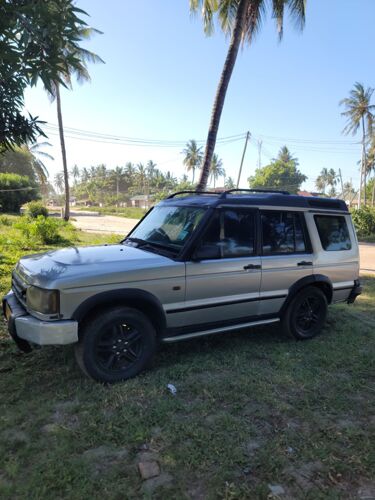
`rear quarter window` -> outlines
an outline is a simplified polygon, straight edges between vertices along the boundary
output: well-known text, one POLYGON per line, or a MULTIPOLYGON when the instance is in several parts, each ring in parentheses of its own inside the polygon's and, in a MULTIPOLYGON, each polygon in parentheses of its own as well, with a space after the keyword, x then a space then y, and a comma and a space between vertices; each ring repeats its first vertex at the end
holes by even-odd
POLYGON ((327 251, 337 251, 350 250, 352 247, 348 228, 346 220, 344 216, 316 215, 314 217, 318 232, 323 249, 327 251))

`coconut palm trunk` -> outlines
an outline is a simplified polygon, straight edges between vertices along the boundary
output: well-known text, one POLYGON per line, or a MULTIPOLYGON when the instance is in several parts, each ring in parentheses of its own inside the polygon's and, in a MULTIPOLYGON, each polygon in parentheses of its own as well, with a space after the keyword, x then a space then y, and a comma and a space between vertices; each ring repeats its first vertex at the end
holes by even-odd
POLYGON ((366 136, 365 123, 364 116, 362 116, 362 136, 363 134, 362 141, 362 164, 361 181, 363 184, 364 204, 366 207, 366 174, 367 168, 366 147, 366 136))
POLYGON ((207 139, 205 152, 199 181, 196 190, 203 191, 206 187, 210 171, 211 160, 215 149, 216 141, 220 120, 229 83, 236 61, 242 37, 245 16, 250 0, 240 0, 236 15, 234 26, 227 55, 218 87, 215 98, 207 139))
POLYGON ((62 117, 61 106, 61 99, 59 85, 58 83, 55 84, 56 92, 57 113, 58 121, 59 133, 61 149, 63 165, 64 182, 65 190, 65 209, 64 218, 67 222, 69 220, 70 212, 70 197, 69 178, 67 164, 66 152, 64 134, 62 117))

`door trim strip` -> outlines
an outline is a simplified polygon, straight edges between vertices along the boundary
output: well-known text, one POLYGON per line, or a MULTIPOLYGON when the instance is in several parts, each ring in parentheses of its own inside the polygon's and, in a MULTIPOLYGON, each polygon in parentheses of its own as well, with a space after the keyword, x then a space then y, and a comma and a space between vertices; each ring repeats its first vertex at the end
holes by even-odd
POLYGON ((229 331, 237 330, 248 327, 253 326, 262 325, 277 322, 281 320, 278 316, 274 318, 261 320, 242 323, 206 330, 169 337, 163 338, 162 341, 166 343, 189 339, 217 333, 223 333, 229 331))
POLYGON ((205 304, 197 306, 189 306, 184 308, 180 308, 164 311, 168 314, 171 314, 184 312, 188 312, 196 310, 204 309, 237 304, 268 300, 286 298, 288 294, 279 294, 277 295, 267 296, 263 296, 251 298, 234 300, 230 301, 225 301, 217 303, 213 303, 205 304))

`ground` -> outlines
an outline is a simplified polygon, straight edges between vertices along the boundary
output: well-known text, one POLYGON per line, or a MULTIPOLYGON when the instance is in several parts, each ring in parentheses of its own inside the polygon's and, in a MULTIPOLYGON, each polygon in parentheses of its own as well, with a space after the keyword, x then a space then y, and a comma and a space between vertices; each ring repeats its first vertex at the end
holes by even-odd
MULTIPOLYGON (((114 386, 103 386, 85 378, 76 366, 72 347, 38 349, 29 354, 20 354, 8 338, 4 327, 0 326, 0 499, 82 498, 231 499, 243 498, 328 499, 348 498, 365 499, 375 498, 375 396, 374 359, 375 352, 374 321, 375 277, 363 277, 364 293, 354 305, 331 306, 324 333, 312 341, 297 342, 282 335, 278 326, 260 328, 162 346, 150 370, 134 379, 114 386), (172 383, 177 391, 175 395, 166 387, 172 383)), ((0 277, 0 292, 4 293, 9 286, 10 269, 23 250, 3 244, 0 277)), ((100 242, 110 237, 78 233, 81 243, 100 242)), ((11 234, 6 227, 3 234, 11 234)))

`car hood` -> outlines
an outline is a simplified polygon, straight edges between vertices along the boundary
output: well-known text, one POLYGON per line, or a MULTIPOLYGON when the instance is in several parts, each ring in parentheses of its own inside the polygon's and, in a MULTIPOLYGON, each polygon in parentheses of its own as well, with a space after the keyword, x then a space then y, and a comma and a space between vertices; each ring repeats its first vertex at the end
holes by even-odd
POLYGON ((167 257, 137 248, 124 245, 118 244, 114 245, 103 245, 84 247, 75 247, 62 249, 39 254, 29 255, 21 258, 16 267, 16 272, 24 282, 45 288, 65 288, 125 282, 180 276, 184 273, 184 265, 180 262, 176 262, 167 257))

